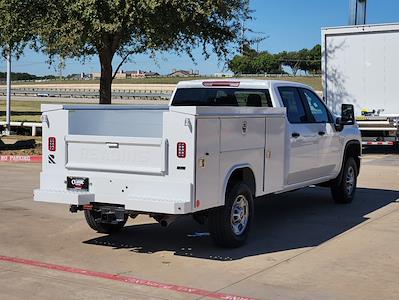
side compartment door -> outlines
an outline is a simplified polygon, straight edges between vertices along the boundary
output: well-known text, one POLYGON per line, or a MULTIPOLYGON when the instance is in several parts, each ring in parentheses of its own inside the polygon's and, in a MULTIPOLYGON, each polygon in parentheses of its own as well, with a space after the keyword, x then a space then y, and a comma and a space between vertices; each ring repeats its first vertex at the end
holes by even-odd
POLYGON ((286 128, 286 119, 282 116, 266 116, 266 140, 265 157, 264 180, 264 192, 267 194, 282 190, 285 184, 284 180, 285 154, 285 148, 286 140, 285 142, 286 128))
POLYGON ((305 107, 298 90, 296 87, 280 87, 278 88, 282 102, 287 109, 287 121, 288 148, 285 153, 288 157, 288 166, 286 166, 286 171, 287 177, 286 184, 290 185, 312 180, 318 178, 319 172, 319 167, 318 163, 319 157, 318 135, 309 122, 305 107))
POLYGON ((195 185, 196 189, 195 192, 194 211, 201 210, 208 208, 214 207, 216 203, 220 203, 219 178, 220 141, 220 121, 217 117, 216 119, 197 119, 196 150, 196 159, 195 163, 196 172, 195 185))

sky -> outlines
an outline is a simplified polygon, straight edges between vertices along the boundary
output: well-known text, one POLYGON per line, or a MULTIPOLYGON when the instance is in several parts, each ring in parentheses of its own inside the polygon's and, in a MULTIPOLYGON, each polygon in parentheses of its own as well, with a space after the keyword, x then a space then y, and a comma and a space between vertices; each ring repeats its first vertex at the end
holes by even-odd
MULTIPOLYGON (((304 48, 311 48, 320 42, 320 28, 325 27, 347 25, 349 17, 349 0, 250 0, 250 6, 253 11, 251 21, 246 22, 245 26, 255 32, 265 33, 256 35, 269 37, 258 45, 260 51, 268 51, 274 53, 286 50, 287 51, 298 50, 304 48)), ((139 69, 158 72, 162 74, 170 74, 172 69, 199 70, 201 74, 213 74, 219 72, 226 72, 225 65, 213 55, 206 61, 199 50, 194 51, 195 63, 186 55, 178 55, 174 53, 158 53, 156 62, 147 55, 141 55, 133 56, 130 61, 121 68, 126 71, 139 69)), ((392 23, 399 22, 399 0, 368 0, 367 19, 367 24, 384 23, 392 23)), ((55 75, 60 72, 53 66, 49 66, 46 62, 47 58, 42 54, 27 49, 18 61, 13 61, 12 68, 13 72, 27 72, 32 74, 41 75, 51 74, 55 75)), ((83 72, 87 73, 98 72, 100 68, 98 58, 94 57, 83 64, 79 61, 73 60, 67 60, 64 75, 83 72)), ((5 71, 6 64, 3 58, 0 62, 0 71, 5 71)), ((120 58, 114 58, 114 66, 118 64, 120 58)), ((255 34, 248 34, 249 38, 255 38, 255 34)))

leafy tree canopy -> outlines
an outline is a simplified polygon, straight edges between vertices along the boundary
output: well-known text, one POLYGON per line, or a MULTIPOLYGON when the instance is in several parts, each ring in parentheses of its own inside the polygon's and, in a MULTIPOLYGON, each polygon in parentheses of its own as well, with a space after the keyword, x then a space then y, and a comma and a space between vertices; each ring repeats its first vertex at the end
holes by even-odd
POLYGON ((313 74, 320 73, 321 69, 321 45, 317 45, 311 49, 304 49, 297 51, 288 52, 284 51, 276 54, 271 54, 267 52, 257 52, 253 49, 249 48, 244 48, 243 54, 235 56, 232 60, 229 61, 229 67, 235 74, 251 74, 274 73, 282 73, 282 67, 287 66, 291 68, 294 75, 300 70, 313 74))
POLYGON ((232 42, 238 41, 240 36, 241 21, 249 18, 248 0, 97 0, 47 0, 45 6, 45 14, 39 28, 40 43, 43 50, 51 57, 58 55, 67 58, 80 58, 92 55, 98 55, 101 67, 100 94, 100 103, 111 103, 111 86, 113 75, 117 70, 112 70, 112 62, 115 55, 121 56, 123 63, 131 54, 146 53, 153 54, 157 51, 167 51, 171 50, 179 53, 184 52, 192 57, 192 50, 197 47, 202 47, 204 56, 209 56, 208 46, 219 57, 223 57, 229 52, 232 42))
POLYGON ((42 23, 45 12, 45 8, 46 0, 0 0, 0 50, 4 56, 9 51, 18 58, 22 53, 25 47, 30 43, 32 47, 34 47, 34 43, 37 39, 38 31, 42 23))

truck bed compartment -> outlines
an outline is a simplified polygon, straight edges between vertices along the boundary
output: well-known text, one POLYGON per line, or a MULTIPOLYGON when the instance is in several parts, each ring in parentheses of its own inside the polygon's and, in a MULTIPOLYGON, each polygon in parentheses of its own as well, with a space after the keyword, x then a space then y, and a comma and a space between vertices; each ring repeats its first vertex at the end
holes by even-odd
POLYGON ((75 135, 69 135, 65 137, 66 147, 66 169, 71 170, 104 171, 127 173, 157 174, 161 175, 166 171, 167 161, 167 140, 159 138, 122 137, 75 135))

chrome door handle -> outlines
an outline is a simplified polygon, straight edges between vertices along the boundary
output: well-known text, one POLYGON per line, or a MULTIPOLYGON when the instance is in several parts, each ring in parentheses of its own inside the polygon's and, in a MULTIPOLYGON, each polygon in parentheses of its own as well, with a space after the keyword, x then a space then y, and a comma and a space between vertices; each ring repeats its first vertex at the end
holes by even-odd
POLYGON ((301 135, 299 133, 295 132, 293 133, 292 134, 293 139, 294 138, 297 138, 301 135))
POLYGON ((110 148, 119 148, 119 143, 117 143, 107 142, 106 145, 110 148))

